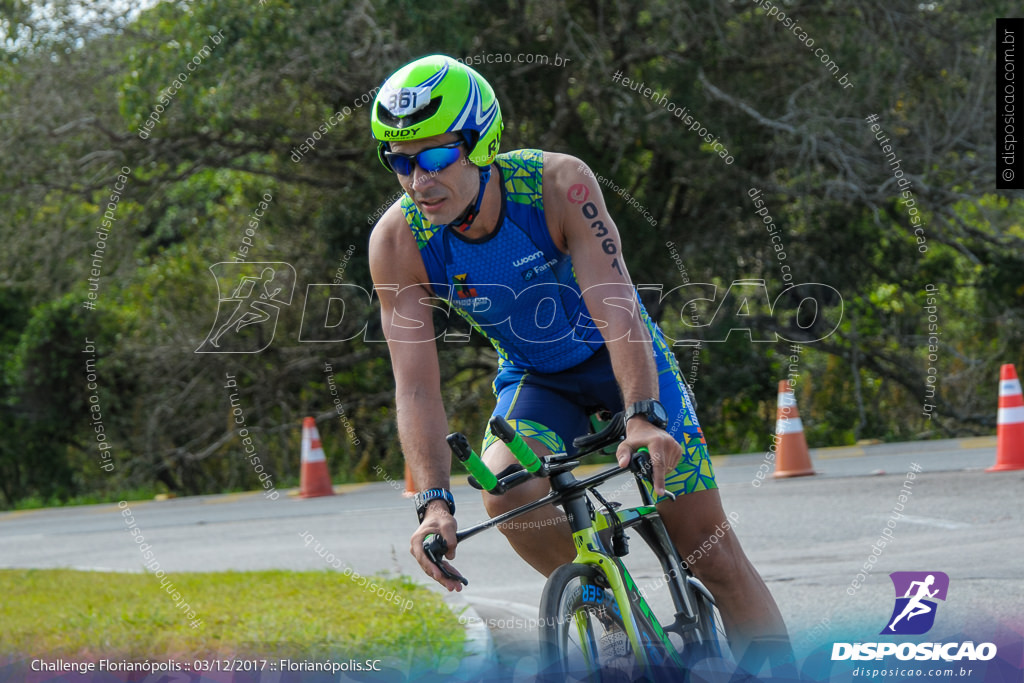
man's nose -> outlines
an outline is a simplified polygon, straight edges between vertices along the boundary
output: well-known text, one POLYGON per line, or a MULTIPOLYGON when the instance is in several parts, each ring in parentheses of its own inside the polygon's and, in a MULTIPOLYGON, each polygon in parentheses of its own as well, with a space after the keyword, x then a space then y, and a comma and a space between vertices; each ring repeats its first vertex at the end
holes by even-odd
POLYGON ((413 188, 418 190, 424 187, 429 187, 435 180, 436 172, 430 172, 423 170, 417 163, 414 167, 412 174, 413 180, 413 188))

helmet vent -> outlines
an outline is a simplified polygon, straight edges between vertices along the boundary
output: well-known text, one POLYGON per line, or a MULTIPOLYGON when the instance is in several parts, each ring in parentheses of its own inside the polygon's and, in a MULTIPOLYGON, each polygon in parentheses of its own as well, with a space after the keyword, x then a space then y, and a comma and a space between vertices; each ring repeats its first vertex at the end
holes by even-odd
POLYGON ((427 105, 416 111, 406 116, 396 116, 389 111, 382 103, 378 102, 377 109, 377 115, 380 122, 389 127, 401 129, 415 125, 429 118, 437 113, 442 101, 443 97, 434 97, 427 105))

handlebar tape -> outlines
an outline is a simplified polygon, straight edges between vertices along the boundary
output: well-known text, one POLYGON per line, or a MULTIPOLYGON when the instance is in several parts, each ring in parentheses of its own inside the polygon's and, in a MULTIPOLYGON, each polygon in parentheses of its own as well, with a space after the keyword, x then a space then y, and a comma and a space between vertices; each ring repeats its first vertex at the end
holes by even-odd
POLYGON ((453 433, 446 438, 450 447, 462 464, 485 490, 492 491, 499 485, 496 477, 487 466, 471 448, 466 437, 460 433, 453 433))
POLYGON ((542 463, 536 454, 526 443, 519 433, 514 430, 502 416, 493 416, 489 424, 492 432, 500 439, 507 444, 512 453, 529 472, 535 473, 542 468, 542 463))

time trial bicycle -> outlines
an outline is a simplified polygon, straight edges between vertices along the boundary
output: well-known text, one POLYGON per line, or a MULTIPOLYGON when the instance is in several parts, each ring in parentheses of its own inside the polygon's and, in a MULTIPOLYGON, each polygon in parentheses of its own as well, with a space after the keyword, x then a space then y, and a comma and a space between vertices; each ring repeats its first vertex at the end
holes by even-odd
MULTIPOLYGON (((495 476, 472 449, 465 436, 457 432, 446 437, 453 452, 470 473, 470 484, 497 496, 535 477, 546 477, 552 490, 544 497, 456 533, 459 544, 481 532, 549 504, 561 507, 571 527, 577 558, 553 571, 546 582, 540 604, 539 622, 542 674, 551 680, 680 680, 680 674, 702 659, 722 660, 725 634, 713 596, 681 560, 658 513, 653 496, 651 455, 643 448, 633 454, 628 469, 615 465, 581 480, 572 474, 582 457, 618 443, 626 436, 623 415, 619 412, 601 431, 574 439, 577 454, 555 453, 540 458, 501 415, 491 419, 491 431, 508 446, 519 462, 495 476), (658 559, 672 602, 672 616, 658 618, 621 559, 629 553, 627 532, 635 531, 658 559), (643 504, 629 508, 605 499, 595 487, 628 472, 634 476, 643 504)), ((449 571, 442 562, 448 546, 442 536, 430 534, 423 541, 426 556, 448 577, 468 585, 466 578, 449 571)))

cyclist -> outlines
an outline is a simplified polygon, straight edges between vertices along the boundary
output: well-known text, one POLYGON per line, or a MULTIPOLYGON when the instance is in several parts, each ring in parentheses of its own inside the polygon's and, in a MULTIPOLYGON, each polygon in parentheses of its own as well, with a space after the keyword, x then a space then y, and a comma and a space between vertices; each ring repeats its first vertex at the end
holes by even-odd
MULTIPOLYGON (((597 408, 627 412, 626 437, 616 452, 620 465, 627 466, 630 453, 645 445, 652 455, 654 491, 666 526, 682 558, 717 533, 722 539, 691 568, 715 596, 735 653, 753 643, 788 650, 788 635, 777 605, 726 521, 701 429, 669 345, 641 305, 626 268, 618 234, 592 172, 573 156, 527 149, 497 154, 503 126, 499 105, 491 87, 476 71, 446 56, 432 55, 407 64, 384 82, 372 107, 372 129, 381 162, 394 173, 406 194, 384 213, 370 236, 369 257, 395 376, 398 430, 408 465, 421 490, 415 500, 421 524, 411 538, 411 551, 425 572, 450 590, 461 590, 460 583, 445 578, 423 553, 422 540, 429 533, 441 534, 449 545, 448 560, 455 557, 455 504, 448 489, 451 463, 432 315, 436 308, 425 303, 432 297, 442 298, 493 344, 498 354, 494 413, 505 417, 539 454, 572 449, 571 439, 586 431, 588 413, 597 408), (664 495, 667 489, 679 497, 673 502, 664 495)), ((575 557, 568 525, 558 510, 551 505, 501 529, 519 556, 544 575, 575 557)), ((499 497, 484 493, 485 508, 493 516, 546 495, 548 482, 538 478, 499 497)), ((504 443, 486 432, 481 457, 496 473, 517 462, 504 443)))

